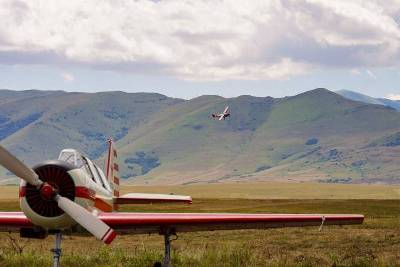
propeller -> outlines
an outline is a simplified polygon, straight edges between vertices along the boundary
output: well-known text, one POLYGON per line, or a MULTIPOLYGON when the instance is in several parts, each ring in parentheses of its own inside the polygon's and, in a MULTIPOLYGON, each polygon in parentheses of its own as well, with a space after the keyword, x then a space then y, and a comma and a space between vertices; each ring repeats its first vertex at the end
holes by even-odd
POLYGON ((54 199, 57 201, 59 207, 64 211, 79 224, 87 230, 98 239, 103 241, 105 244, 110 244, 116 236, 116 234, 109 226, 99 219, 93 215, 81 206, 67 198, 63 197, 57 194, 54 199))
POLYGON ((108 244, 112 242, 116 235, 116 233, 106 224, 81 206, 73 201, 58 194, 56 190, 50 184, 42 182, 34 171, 14 156, 3 147, 0 144, 0 164, 14 174, 40 190, 42 196, 47 199, 56 201, 59 207, 74 220, 97 238, 108 244))
POLYGON ((42 184, 43 183, 39 178, 37 174, 30 168, 28 167, 23 163, 15 157, 3 147, 0 144, 0 164, 13 173, 17 176, 24 180, 28 183, 39 188, 42 184))

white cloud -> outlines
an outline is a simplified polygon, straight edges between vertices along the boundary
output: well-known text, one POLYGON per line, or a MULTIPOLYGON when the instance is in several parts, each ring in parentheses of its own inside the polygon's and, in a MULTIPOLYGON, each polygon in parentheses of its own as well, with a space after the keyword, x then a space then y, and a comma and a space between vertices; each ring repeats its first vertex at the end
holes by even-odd
POLYGON ((72 73, 65 73, 67 72, 63 73, 62 72, 61 76, 65 82, 71 82, 75 81, 75 79, 74 75, 70 74, 72 73))
POLYGON ((386 96, 387 99, 394 100, 399 100, 400 102, 400 94, 388 94, 390 95, 386 96))
POLYGON ((219 1, 197 0, 189 1, 171 0, 167 1, 95 0, 80 1, 76 0, 50 1, 31 0, 2 0, 0 4, 0 64, 43 64, 66 65, 70 64, 117 71, 169 74, 183 79, 206 80, 243 79, 283 79, 322 68, 341 68, 350 69, 395 66, 400 59, 400 30, 397 22, 400 16, 400 0, 338 0, 334 1, 316 0, 299 0, 243 1, 231 0, 219 1))

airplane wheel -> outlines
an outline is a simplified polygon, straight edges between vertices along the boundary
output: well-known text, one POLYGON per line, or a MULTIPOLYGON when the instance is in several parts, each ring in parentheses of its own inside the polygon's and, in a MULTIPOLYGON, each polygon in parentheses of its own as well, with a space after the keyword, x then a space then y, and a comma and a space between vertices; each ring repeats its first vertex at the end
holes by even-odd
POLYGON ((155 262, 153 266, 154 267, 162 267, 162 266, 161 262, 155 262))

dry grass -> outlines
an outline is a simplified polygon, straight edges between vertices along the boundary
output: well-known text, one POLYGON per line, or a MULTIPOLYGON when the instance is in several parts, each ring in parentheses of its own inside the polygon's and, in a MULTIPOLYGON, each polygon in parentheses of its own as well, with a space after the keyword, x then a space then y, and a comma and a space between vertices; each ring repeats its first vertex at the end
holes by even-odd
MULTIPOLYGON (((320 233, 317 228, 303 228, 202 232, 181 234, 178 240, 173 242, 173 266, 400 266, 400 230, 399 226, 400 212, 399 188, 391 186, 368 185, 285 184, 283 183, 261 183, 257 184, 216 184, 170 187, 123 187, 122 192, 149 192, 190 194, 194 196, 194 203, 190 205, 129 205, 121 206, 123 211, 204 212, 257 212, 290 213, 360 213, 366 215, 365 223, 359 226, 327 227, 320 233), (338 198, 325 200, 321 198, 338 198), (300 199, 289 199, 297 196, 300 199), (258 197, 262 199, 249 199, 258 197)), ((157 235, 119 236, 111 246, 105 246, 91 237, 64 236, 62 266, 151 266, 154 262, 162 259, 163 247, 163 238, 157 235)), ((0 233, 0 266, 35 266, 42 267, 51 265, 51 255, 49 251, 52 247, 53 237, 42 240, 20 240, 17 234, 11 234, 12 242, 8 233, 0 233)), ((19 210, 16 186, 0 187, 0 211, 19 210)))
POLYGON ((198 184, 179 186, 122 186, 122 193, 135 192, 187 194, 197 198, 233 198, 256 199, 400 199, 400 186, 389 185, 365 184, 335 184, 313 183, 295 183, 273 182, 265 182, 263 183, 248 183, 198 184))
MULTIPOLYGON (((165 186, 133 186, 123 185, 121 188, 121 194, 132 192, 152 193, 181 194, 190 195, 196 198, 231 198, 254 199, 400 199, 400 185, 360 184, 336 184, 314 183, 296 183, 274 182, 262 182, 258 183, 223 183, 183 185, 165 186)), ((0 200, 15 200, 18 196, 18 186, 0 186, 0 200)))
MULTIPOLYGON (((193 205, 126 205, 121 208, 125 211, 204 212, 269 212, 292 213, 360 213, 366 215, 365 224, 357 226, 325 227, 321 233, 316 227, 304 228, 202 232, 180 234, 178 240, 173 242, 173 266, 400 266, 400 200, 357 200, 333 199, 327 200, 299 199, 271 199, 195 198, 193 205)), ((111 246, 105 246, 91 237, 64 236, 62 266, 151 266, 156 261, 162 259, 163 247, 163 238, 157 235, 137 235, 133 236, 119 236, 111 246)), ((10 236, 17 241, 14 245, 8 234, 3 232, 0 236, 0 266, 38 266, 42 267, 51 265, 51 255, 49 251, 53 242, 52 236, 44 240, 20 240, 17 233, 10 236), (18 247, 23 247, 21 254, 18 247)), ((17 200, 2 199, 0 203, 0 210, 18 210, 17 200)))

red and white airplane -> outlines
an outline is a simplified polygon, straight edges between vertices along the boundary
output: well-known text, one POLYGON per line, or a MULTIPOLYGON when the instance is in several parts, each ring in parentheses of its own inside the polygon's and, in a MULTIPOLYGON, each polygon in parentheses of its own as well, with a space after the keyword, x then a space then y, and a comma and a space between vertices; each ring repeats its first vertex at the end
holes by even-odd
POLYGON ((225 111, 224 109, 223 113, 219 114, 214 114, 213 112, 212 117, 213 118, 219 120, 219 121, 224 120, 228 117, 230 117, 231 114, 229 112, 229 106, 226 106, 225 111))
POLYGON ((15 157, 0 145, 0 164, 22 179, 19 194, 21 212, 0 212, 0 231, 12 231, 19 232, 21 237, 44 239, 50 234, 55 234, 55 246, 52 250, 54 266, 59 266, 62 232, 66 230, 72 234, 89 232, 97 238, 107 244, 111 243, 117 234, 132 234, 155 233, 164 235, 165 249, 164 266, 169 266, 171 236, 175 236, 179 232, 236 229, 264 229, 269 228, 357 224, 362 224, 364 215, 318 214, 239 214, 217 213, 155 213, 117 212, 118 205, 127 204, 165 202, 174 202, 191 203, 192 199, 188 196, 153 194, 137 194, 133 193, 119 196, 119 185, 117 157, 117 153, 110 139, 108 155, 105 173, 89 159, 73 149, 66 149, 61 152, 58 160, 51 160, 40 163, 31 168, 27 166, 15 157))

